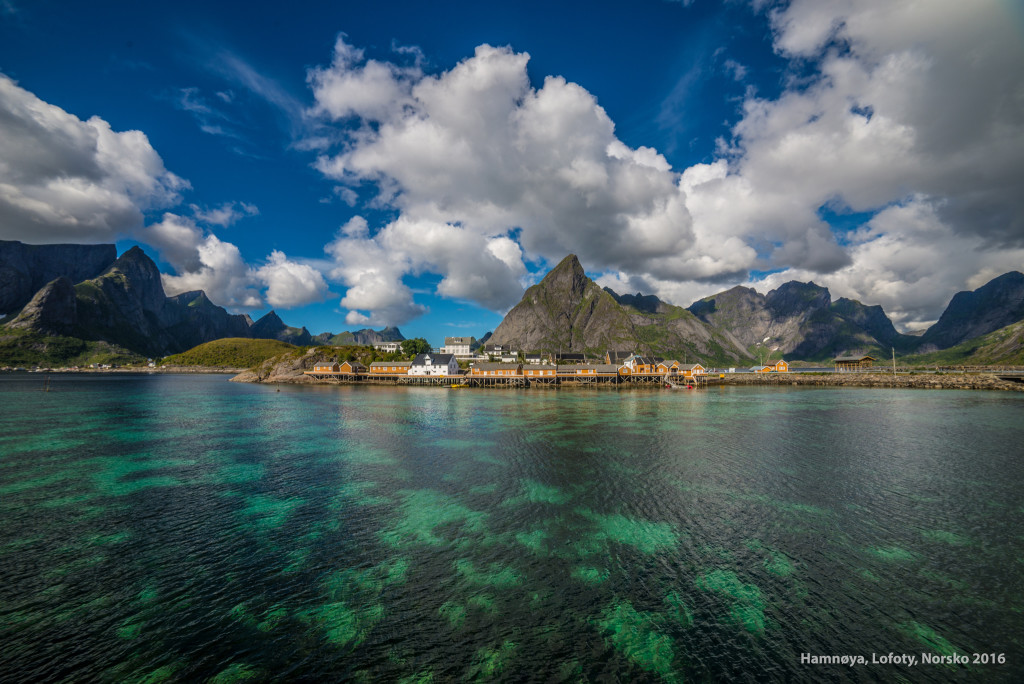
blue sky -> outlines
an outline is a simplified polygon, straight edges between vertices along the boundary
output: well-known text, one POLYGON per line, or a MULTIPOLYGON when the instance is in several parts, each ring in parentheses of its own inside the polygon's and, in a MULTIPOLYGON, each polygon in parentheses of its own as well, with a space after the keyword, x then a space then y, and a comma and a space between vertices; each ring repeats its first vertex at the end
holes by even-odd
POLYGON ((918 3, 876 0, 587 3, 294 3, 88 3, 0 0, 0 238, 36 242, 116 242, 120 250, 139 243, 160 265, 168 293, 204 288, 216 303, 257 316, 274 307, 286 322, 318 332, 393 325, 440 346, 445 335, 483 335, 565 253, 577 253, 591 276, 619 291, 652 293, 680 305, 740 283, 766 291, 788 280, 813 280, 840 295, 883 306, 902 329, 933 322, 952 294, 1024 265, 1024 70, 1021 11, 1008 1, 918 3))

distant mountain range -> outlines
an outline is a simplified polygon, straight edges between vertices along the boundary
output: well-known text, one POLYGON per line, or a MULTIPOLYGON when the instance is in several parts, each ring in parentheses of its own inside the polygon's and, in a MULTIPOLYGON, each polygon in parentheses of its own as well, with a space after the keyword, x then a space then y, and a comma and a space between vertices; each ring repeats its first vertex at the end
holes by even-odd
MULTIPOLYGON (((763 359, 784 357, 790 360, 826 361, 837 355, 866 353, 886 358, 893 348, 903 356, 947 351, 967 363, 975 353, 988 364, 1021 356, 1021 323, 1024 319, 1024 275, 1015 271, 999 276, 977 290, 956 294, 938 321, 921 335, 900 334, 881 308, 842 298, 833 302, 827 289, 812 283, 788 282, 764 295, 740 285, 682 308, 641 293, 621 295, 590 280, 575 255, 569 255, 527 292, 486 341, 527 351, 570 352, 601 356, 606 350, 627 351, 716 365, 743 365, 763 359)), ((0 350, 28 346, 42 352, 76 340, 99 342, 153 358, 181 352, 211 340, 232 337, 274 339, 298 345, 365 345, 405 339, 397 328, 311 335, 307 329, 287 326, 273 310, 254 322, 246 315, 230 314, 199 290, 166 297, 156 264, 137 246, 117 257, 114 245, 31 245, 0 240, 0 315, 0 350)))
POLYGON ((157 265, 137 246, 117 257, 114 245, 26 245, 20 242, 0 241, 0 313, 8 315, 0 321, 0 340, 30 333, 26 343, 46 347, 47 339, 57 337, 104 342, 144 356, 158 357, 182 352, 209 341, 232 337, 274 339, 298 345, 329 344, 362 344, 405 339, 396 327, 312 336, 307 329, 287 326, 273 310, 255 322, 247 315, 232 314, 211 302, 202 290, 166 297, 157 265))
MULTIPOLYGON (((785 357, 793 360, 826 361, 838 355, 863 353, 888 358, 891 348, 902 354, 920 354, 953 347, 1024 320, 1024 274, 1010 271, 977 290, 956 294, 939 321, 919 336, 900 334, 880 306, 869 306, 844 297, 833 302, 829 290, 814 283, 788 282, 764 295, 742 285, 705 298, 684 309, 666 303, 651 294, 620 295, 607 288, 603 290, 587 276, 575 255, 569 255, 528 291, 497 328, 490 342, 531 350, 582 352, 597 355, 608 349, 628 350, 681 359, 692 358, 717 365, 752 362, 762 359, 785 357)), ((1013 352, 1013 342, 1004 344, 1005 352, 1013 352)), ((1000 339, 1017 340, 1020 335, 1007 335, 1000 339)))

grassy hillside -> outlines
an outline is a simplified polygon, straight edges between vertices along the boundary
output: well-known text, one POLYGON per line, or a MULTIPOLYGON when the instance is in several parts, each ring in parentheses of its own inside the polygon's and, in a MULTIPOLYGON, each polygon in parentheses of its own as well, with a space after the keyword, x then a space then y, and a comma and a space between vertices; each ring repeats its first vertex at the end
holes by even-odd
POLYGON ((215 367, 227 368, 252 368, 270 358, 302 349, 294 345, 276 340, 262 339, 226 338, 204 343, 185 352, 164 358, 162 363, 168 365, 215 367))
POLYGON ((898 359, 901 365, 998 365, 1017 366, 1024 365, 1024 321, 1020 321, 1003 328, 944 350, 923 354, 908 356, 898 359))
POLYGON ((29 331, 4 328, 0 328, 0 366, 30 367, 59 367, 86 366, 93 363, 125 365, 144 364, 147 358, 107 342, 82 340, 77 338, 61 336, 49 336, 29 331))

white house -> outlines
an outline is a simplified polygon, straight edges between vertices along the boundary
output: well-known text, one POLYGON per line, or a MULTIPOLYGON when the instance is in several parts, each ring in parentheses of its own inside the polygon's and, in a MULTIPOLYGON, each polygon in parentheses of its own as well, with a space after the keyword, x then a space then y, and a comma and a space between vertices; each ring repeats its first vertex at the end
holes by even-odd
POLYGON ((474 337, 445 337, 445 345, 441 350, 442 353, 449 354, 462 358, 472 356, 471 349, 475 342, 474 337))
POLYGON ((392 342, 382 342, 373 344, 374 349, 380 351, 387 353, 395 353, 401 351, 401 341, 394 341, 392 342))
POLYGON ((457 360, 453 354, 433 353, 418 354, 413 360, 408 373, 411 376, 442 376, 457 375, 459 371, 457 360))

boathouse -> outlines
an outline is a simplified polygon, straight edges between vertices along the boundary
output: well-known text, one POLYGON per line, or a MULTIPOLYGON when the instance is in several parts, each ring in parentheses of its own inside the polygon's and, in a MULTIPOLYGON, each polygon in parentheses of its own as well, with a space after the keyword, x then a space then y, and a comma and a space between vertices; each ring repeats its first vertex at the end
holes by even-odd
POLYGON ((523 364, 514 363, 480 362, 474 364, 470 369, 470 377, 523 377, 523 364))
POLYGON ((685 364, 680 366, 680 371, 683 377, 690 378, 703 375, 707 373, 707 370, 700 364, 685 364))
POLYGON ((766 369, 761 372, 788 372, 789 368, 788 363, 784 360, 780 359, 778 361, 768 364, 764 368, 766 369))
POLYGON ((340 370, 339 364, 335 361, 323 361, 315 364, 313 370, 314 373, 338 373, 340 370))
POLYGON ((408 376, 453 376, 459 374, 458 362, 453 354, 427 353, 417 355, 410 364, 408 376))
POLYGON ((875 358, 868 355, 858 355, 854 356, 841 356, 834 359, 834 366, 836 371, 854 371, 868 369, 872 368, 875 358))
POLYGON ((338 366, 337 372, 344 375, 350 375, 365 374, 367 370, 366 366, 357 361, 345 361, 338 366))
POLYGON ((411 362, 393 361, 389 362, 371 362, 369 372, 371 376, 380 377, 389 377, 407 375, 411 366, 411 362))

